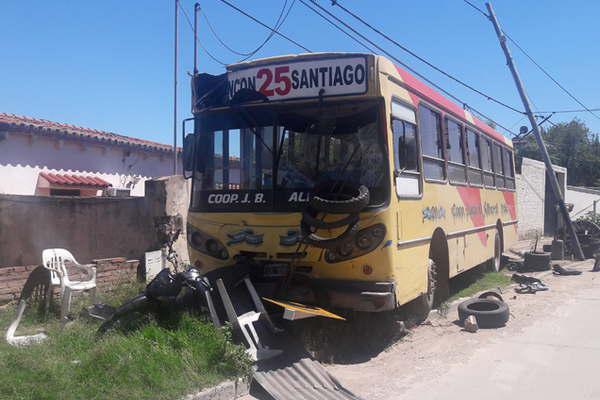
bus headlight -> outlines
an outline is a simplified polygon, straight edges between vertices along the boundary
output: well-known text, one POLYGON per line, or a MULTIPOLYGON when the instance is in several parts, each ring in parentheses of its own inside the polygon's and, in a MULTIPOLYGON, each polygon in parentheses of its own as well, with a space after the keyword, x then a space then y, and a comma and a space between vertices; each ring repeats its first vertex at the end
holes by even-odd
POLYGON ((226 248, 219 240, 187 223, 187 237, 189 245, 194 249, 202 253, 218 259, 225 260, 229 258, 229 255, 226 248))
POLYGON ((335 263, 355 258, 361 256, 370 252, 377 248, 382 242, 386 233, 385 224, 376 224, 361 230, 350 240, 333 249, 327 250, 325 254, 325 260, 329 263, 335 263))

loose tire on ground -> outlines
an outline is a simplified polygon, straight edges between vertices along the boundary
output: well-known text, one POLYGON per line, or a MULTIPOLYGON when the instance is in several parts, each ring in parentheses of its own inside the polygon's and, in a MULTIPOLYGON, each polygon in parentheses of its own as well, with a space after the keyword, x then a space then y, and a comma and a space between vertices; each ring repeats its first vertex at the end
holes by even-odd
POLYGON ((541 271, 550 270, 551 253, 545 252, 529 252, 524 254, 524 266, 525 270, 532 271, 541 271))
POLYGON ((464 301, 458 307, 458 313, 460 322, 463 323, 466 318, 471 315, 476 317, 479 328, 496 328, 504 326, 509 319, 509 309, 507 303, 496 300, 475 298, 464 301))

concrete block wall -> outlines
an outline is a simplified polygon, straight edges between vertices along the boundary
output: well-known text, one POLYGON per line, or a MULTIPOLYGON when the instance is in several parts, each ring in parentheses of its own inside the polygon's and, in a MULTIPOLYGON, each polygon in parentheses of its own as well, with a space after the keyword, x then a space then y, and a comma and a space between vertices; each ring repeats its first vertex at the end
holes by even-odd
MULTIPOLYGON (((544 231, 546 175, 546 168, 543 162, 527 158, 523 158, 521 170, 521 174, 516 174, 516 184, 519 222, 518 227, 519 239, 535 238, 538 234, 542 235, 544 231)), ((557 173, 562 174, 566 177, 566 168, 554 165, 553 168, 557 173)), ((564 194, 566 191, 566 178, 560 182, 564 194)))
POLYGON ((145 198, 82 198, 0 195, 0 300, 9 300, 19 295, 21 288, 31 271, 40 264, 42 251, 47 248, 65 248, 71 251, 79 263, 96 263, 98 267, 97 281, 99 286, 110 286, 120 279, 135 279, 139 263, 143 264, 145 251, 161 249, 154 225, 154 217, 179 214, 184 218, 183 231, 174 247, 184 262, 189 262, 185 228, 190 189, 190 182, 179 175, 146 182, 145 198), (112 261, 101 260, 107 258, 112 261))
POLYGON ((544 216, 544 204, 546 176, 544 163, 527 158, 523 158, 521 173, 516 176, 516 184, 519 222, 518 227, 519 238, 531 238, 543 232, 544 216))

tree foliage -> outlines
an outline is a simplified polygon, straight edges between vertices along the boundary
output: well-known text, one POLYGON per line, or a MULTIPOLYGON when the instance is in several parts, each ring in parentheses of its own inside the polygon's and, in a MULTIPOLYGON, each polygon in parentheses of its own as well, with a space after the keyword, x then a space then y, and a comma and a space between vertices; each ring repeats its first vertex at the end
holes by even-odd
MULTIPOLYGON (((569 122, 556 124, 548 129, 542 129, 542 134, 553 164, 567 168, 567 181, 569 185, 578 186, 600 186, 600 142, 597 134, 593 134, 585 124, 577 118, 569 122)), ((532 133, 522 142, 515 146, 517 161, 519 166, 523 156, 542 161, 541 154, 532 133)))

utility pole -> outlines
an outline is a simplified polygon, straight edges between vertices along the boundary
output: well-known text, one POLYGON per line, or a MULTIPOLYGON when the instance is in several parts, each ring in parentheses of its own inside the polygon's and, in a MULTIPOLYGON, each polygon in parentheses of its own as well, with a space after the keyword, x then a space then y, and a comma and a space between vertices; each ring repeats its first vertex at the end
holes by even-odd
POLYGON ((549 181, 555 198, 558 202, 560 211, 563 217, 568 234, 570 234, 572 241, 572 249, 576 258, 583 260, 584 255, 564 201, 563 196, 546 147, 541 134, 538 124, 532 111, 530 103, 506 42, 506 37, 500 27, 498 20, 492 7, 491 3, 487 2, 486 6, 489 13, 488 17, 492 22, 502 49, 505 55, 507 63, 513 77, 530 123, 536 140, 546 167, 546 174, 549 181))
POLYGON ((177 152, 177 88, 178 66, 178 18, 179 0, 174 0, 175 7, 174 22, 174 70, 173 93, 173 139, 173 175, 177 175, 177 161, 178 157, 177 152))
POLYGON ((194 5, 194 38, 193 53, 194 51, 193 58, 193 73, 194 75, 198 73, 197 64, 197 45, 198 39, 197 35, 198 21, 198 13, 200 10, 200 5, 197 1, 194 5))

